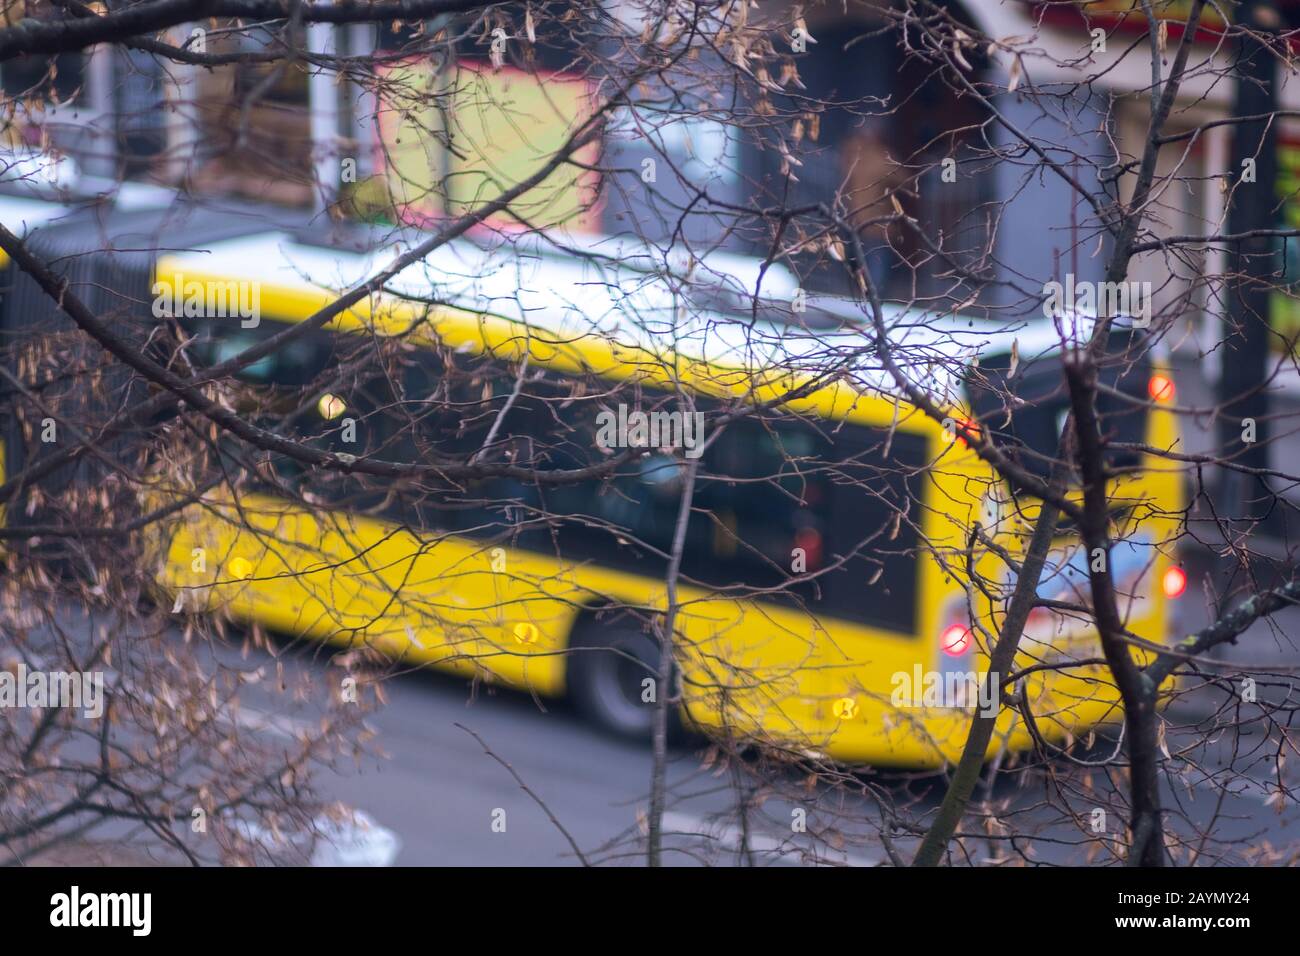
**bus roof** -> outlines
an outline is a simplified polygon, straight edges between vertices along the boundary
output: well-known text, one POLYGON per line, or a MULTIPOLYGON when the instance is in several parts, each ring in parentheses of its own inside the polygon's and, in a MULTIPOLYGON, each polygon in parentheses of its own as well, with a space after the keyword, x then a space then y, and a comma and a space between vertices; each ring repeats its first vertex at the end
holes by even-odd
MULTIPOLYGON (((600 374, 627 374, 627 368, 674 370, 670 378, 681 378, 683 361, 711 369, 806 377, 839 363, 846 373, 840 378, 855 393, 897 402, 898 387, 882 368, 862 306, 845 299, 811 296, 803 313, 767 294, 783 291, 793 300, 798 290, 793 276, 784 268, 764 277, 757 322, 750 311, 720 310, 709 292, 729 279, 752 292, 762 260, 737 256, 708 259, 694 273, 696 284, 650 271, 634 257, 576 256, 549 253, 542 246, 501 241, 489 245, 460 238, 400 272, 379 302, 357 306, 334 327, 378 326, 398 315, 403 328, 428 313, 441 340, 458 348, 495 350, 522 339, 536 358, 539 339, 581 354, 581 366, 600 374), (835 320, 829 329, 799 321, 812 315, 835 320)), ((407 246, 394 243, 364 252, 305 242, 289 233, 274 231, 211 244, 208 249, 160 256, 157 275, 162 284, 255 282, 264 318, 302 320, 389 264, 407 246)), ((1014 340, 1025 362, 1060 349, 1061 331, 1049 320, 1007 322, 964 315, 942 316, 889 305, 884 318, 908 380, 946 407, 962 401, 961 371, 980 356, 1009 351, 1014 340)), ((1086 320, 1069 330, 1086 335, 1086 320)))

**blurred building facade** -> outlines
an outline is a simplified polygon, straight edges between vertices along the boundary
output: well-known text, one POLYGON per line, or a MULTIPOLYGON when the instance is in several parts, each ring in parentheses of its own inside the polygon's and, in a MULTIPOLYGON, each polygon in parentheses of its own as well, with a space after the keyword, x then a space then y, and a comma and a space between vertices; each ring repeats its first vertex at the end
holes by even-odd
MULTIPOLYGON (((950 15, 986 36, 1007 41, 1028 38, 1051 58, 1014 57, 1001 47, 970 54, 969 82, 1016 80, 1016 90, 996 97, 991 111, 902 52, 886 0, 853 5, 789 6, 792 26, 800 16, 811 41, 790 54, 803 88, 789 85, 787 103, 818 103, 804 129, 793 180, 771 131, 738 130, 711 106, 710 93, 667 81, 662 91, 690 114, 665 124, 646 111, 623 110, 582 160, 635 172, 654 160, 660 172, 649 190, 574 172, 559 174, 532 200, 537 222, 579 233, 635 233, 660 244, 680 235, 690 241, 766 255, 771 237, 724 227, 699 196, 737 205, 828 203, 840 195, 870 247, 892 247, 868 263, 894 299, 933 295, 938 306, 962 303, 965 284, 955 277, 952 261, 993 275, 977 306, 1034 312, 1031 292, 1069 272, 1079 281, 1100 278, 1107 244, 1063 177, 1030 174, 1038 159, 1018 151, 1013 127, 1055 144, 1062 164, 1076 153, 1085 180, 1140 155, 1149 115, 1149 62, 1126 51, 1147 28, 1138 3, 1122 0, 1072 4, 950 2, 950 15), (941 237, 949 263, 931 254, 915 231, 864 225, 894 209, 891 194, 927 236, 941 237), (877 111, 835 107, 876 97, 877 111), (954 159, 955 177, 942 179, 944 158, 954 159), (1095 49, 1095 29, 1107 33, 1106 49, 1095 49)), ((285 205, 324 208, 346 197, 353 212, 384 215, 395 198, 404 218, 428 226, 491 195, 492 184, 529 171, 564 139, 593 91, 571 49, 518 42, 521 28, 497 63, 486 35, 440 62, 402 55, 406 45, 447 25, 435 21, 386 27, 313 25, 306 29, 306 46, 320 55, 382 54, 375 72, 411 89, 442 89, 454 121, 432 110, 377 103, 365 89, 302 65, 179 66, 121 46, 53 57, 23 57, 0 64, 0 79, 14 115, 5 132, 8 144, 57 149, 94 175, 147 180, 285 205)), ((1148 215, 1156 230, 1173 236, 1215 232, 1225 221, 1232 131, 1220 125, 1162 150, 1161 171, 1177 171, 1179 189, 1165 191, 1148 215)), ((1172 343, 1213 365, 1215 289, 1189 289, 1205 274, 1226 271, 1210 250, 1176 259, 1155 253, 1139 257, 1130 278, 1153 283, 1157 309, 1172 303, 1180 322, 1172 343)), ((1185 84, 1169 123, 1185 132, 1229 114, 1233 84, 1207 76, 1185 84)), ((210 22, 171 30, 172 42, 200 52, 258 51, 275 42, 270 29, 232 36, 210 22)), ((1281 120, 1279 220, 1300 225, 1300 121, 1281 120)), ((1196 39, 1196 55, 1230 68, 1213 7, 1196 39)), ((51 0, 6 0, 0 7, 3 22, 52 15, 51 0)), ((1300 309, 1281 296, 1273 318, 1287 334, 1300 330, 1300 309)), ((1156 0, 1156 14, 1176 23, 1189 7, 1187 0, 1156 0)), ((1281 84, 1278 106, 1300 112, 1300 83, 1281 84)), ((636 24, 625 0, 609 0, 612 19, 636 24)), ((805 282, 836 287, 837 276, 808 267, 805 282)), ((1277 3, 1283 23, 1300 23, 1300 3, 1277 3)), ((1294 243, 1286 251, 1290 272, 1300 268, 1294 243)), ((1121 195, 1134 178, 1119 176, 1121 195)))

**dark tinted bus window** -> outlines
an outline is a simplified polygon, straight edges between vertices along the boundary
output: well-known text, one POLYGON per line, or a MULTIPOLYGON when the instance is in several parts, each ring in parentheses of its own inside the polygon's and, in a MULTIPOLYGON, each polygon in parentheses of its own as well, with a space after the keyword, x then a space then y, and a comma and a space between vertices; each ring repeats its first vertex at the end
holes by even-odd
POLYGON ((915 633, 918 620, 919 570, 923 557, 919 552, 919 525, 924 484, 921 476, 929 459, 927 439, 910 433, 896 432, 891 437, 881 430, 846 426, 837 437, 834 459, 837 476, 829 509, 832 522, 829 537, 831 553, 848 558, 840 567, 828 573, 825 580, 825 609, 828 614, 880 625, 907 634, 915 633))
MULTIPOLYGON (((701 462, 681 570, 693 582, 743 595, 755 589, 783 589, 771 600, 804 602, 812 611, 912 633, 916 621, 917 536, 911 525, 919 481, 909 480, 926 462, 925 440, 899 432, 885 457, 886 433, 842 425, 832 436, 834 422, 765 415, 736 420, 716 438, 701 462), (813 578, 791 583, 796 552, 813 578)), ((677 410, 676 398, 660 392, 593 380, 582 381, 531 368, 516 395, 517 370, 461 355, 438 359, 430 353, 419 358, 407 378, 402 415, 415 411, 400 443, 405 456, 418 460, 449 456, 548 469, 582 469, 607 458, 596 442, 597 414, 621 404, 644 412, 677 410)), ((566 484, 537 483, 502 477, 404 496, 403 520, 649 576, 664 574, 679 509, 685 465, 680 454, 655 449, 609 476, 566 484)))
MULTIPOLYGON (((968 393, 978 421, 1011 458, 1036 475, 1046 477, 1056 453, 1061 432, 1069 409, 1069 395, 1058 355, 1020 363, 1014 376, 1010 374, 1010 356, 1003 354, 986 357, 968 379, 968 393)), ((1150 364, 1140 347, 1140 340, 1128 333, 1116 333, 1111 339, 1098 379, 1103 389, 1098 395, 1096 405, 1103 438, 1110 443, 1139 444, 1145 441, 1147 417, 1145 405, 1150 364)), ((1111 449, 1106 458, 1111 467, 1134 467, 1140 463, 1141 453, 1126 449, 1111 449)))
MULTIPOLYGON (((393 431, 394 399, 385 377, 376 373, 374 361, 360 361, 356 372, 348 365, 361 349, 363 358, 369 358, 372 341, 358 336, 313 332, 284 346, 241 369, 234 379, 252 390, 232 395, 236 411, 250 413, 258 426, 320 450, 363 457, 393 457, 389 444, 393 431)), ((287 328, 282 323, 263 321, 253 328, 243 328, 238 318, 207 319, 183 318, 180 323, 194 337, 187 349, 197 365, 209 366, 224 362, 287 328)), ((311 493, 314 499, 339 507, 370 508, 382 497, 376 491, 380 482, 324 469, 310 471, 310 488, 303 483, 309 470, 295 458, 281 455, 274 458, 275 473, 291 490, 311 493)))

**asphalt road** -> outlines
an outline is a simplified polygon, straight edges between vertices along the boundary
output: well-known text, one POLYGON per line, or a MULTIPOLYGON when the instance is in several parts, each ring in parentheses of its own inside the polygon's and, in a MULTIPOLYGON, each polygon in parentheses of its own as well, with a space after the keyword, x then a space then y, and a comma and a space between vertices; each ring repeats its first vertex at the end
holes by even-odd
MULTIPOLYGON (((644 860, 638 846, 653 766, 649 747, 615 739, 590 727, 563 702, 539 702, 530 696, 501 688, 471 688, 466 681, 421 671, 386 679, 387 703, 368 720, 385 755, 348 768, 321 768, 320 785, 329 796, 364 812, 400 837, 399 865, 559 865, 580 863, 569 836, 592 862, 637 864, 644 860)), ((679 834, 668 839, 669 862, 736 862, 740 840, 732 817, 736 801, 729 776, 716 777, 700 764, 704 741, 673 748, 669 769, 671 804, 665 828, 679 834)), ((257 733, 294 733, 302 716, 285 722, 265 699, 244 715, 245 726, 257 733)), ((760 848, 758 863, 800 862, 800 844, 790 833, 750 841, 760 848)), ((830 861, 863 864, 876 860, 848 848, 830 861)), ((299 655, 299 666, 319 666, 299 655)))
MULTIPOLYGON (((649 785, 651 762, 647 749, 609 739, 592 731, 564 707, 543 712, 530 697, 505 691, 486 692, 471 700, 468 686, 457 679, 428 674, 412 674, 388 681, 389 702, 373 719, 380 745, 390 757, 361 766, 356 773, 334 774, 329 792, 395 830, 403 842, 397 863, 457 865, 520 865, 577 862, 569 842, 538 803, 524 792, 506 768, 487 754, 476 739, 456 724, 469 728, 519 775, 584 850, 595 848, 634 826, 649 785), (494 832, 494 820, 501 829, 500 809, 504 811, 504 832, 494 832)), ((684 768, 679 757, 674 770, 679 777, 684 768)))
MULTIPOLYGON (((540 705, 529 696, 504 689, 477 689, 455 678, 420 671, 387 679, 388 704, 369 719, 384 755, 347 768, 322 768, 320 784, 326 794, 365 813, 398 835, 402 846, 394 862, 409 865, 560 865, 580 862, 562 828, 592 860, 604 863, 642 864, 639 839, 652 767, 648 748, 612 739, 585 724, 562 703, 540 705), (462 727, 470 729, 517 774, 530 793, 462 727)), ((888 862, 872 822, 879 817, 874 804, 862 798, 834 796, 835 822, 842 827, 834 849, 788 827, 792 804, 775 798, 763 805, 747 841, 754 853, 742 860, 738 788, 731 774, 701 760, 705 743, 674 749, 670 770, 670 803, 666 821, 669 864, 874 865, 888 862)), ((1283 847, 1300 839, 1300 813, 1295 802, 1275 796, 1273 751, 1262 736, 1235 737, 1194 725, 1198 715, 1185 709, 1172 716, 1167 744, 1174 755, 1209 740, 1195 755, 1209 773, 1189 768, 1170 777, 1164 802, 1183 829, 1214 819, 1215 836, 1241 838, 1240 863, 1262 847, 1283 847), (1235 747, 1241 775, 1215 775, 1235 747)), ((1050 775, 1037 771, 999 775, 992 796, 1012 798, 1013 828, 1031 827, 1059 842, 1044 841, 1031 852, 1035 862, 1084 862, 1089 837, 1044 799, 1050 775)), ((903 774, 874 774, 870 781, 899 802, 910 801, 913 815, 933 809, 940 792, 903 774)), ((245 715, 245 723, 262 733, 293 733, 294 724, 280 725, 245 715)), ((819 831, 826 797, 809 795, 809 830, 819 831)), ((1015 858, 1011 847, 990 841, 978 862, 1015 858)), ((296 649, 288 654, 295 667, 321 668, 315 656, 296 649)), ((1107 806, 1107 831, 1122 827, 1122 810, 1107 806)), ((908 859, 915 841, 898 835, 894 845, 908 859)), ((1075 815, 1087 815, 1089 802, 1074 800, 1075 815)), ((1100 740, 1096 757, 1112 746, 1100 740)))
MULTIPOLYGON (((573 865, 580 862, 573 844, 593 863, 637 865, 644 862, 641 828, 650 787, 651 760, 648 748, 612 739, 584 723, 567 706, 430 672, 413 672, 385 678, 386 704, 368 716, 374 754, 317 768, 316 787, 322 796, 363 812, 401 841, 394 862, 405 865, 573 865)), ((939 786, 905 774, 866 772, 853 783, 873 787, 877 797, 801 788, 801 778, 779 778, 783 790, 743 816, 738 809, 747 793, 733 767, 710 759, 707 743, 675 748, 669 768, 667 864, 876 865, 889 862, 878 833, 879 801, 908 804, 906 817, 925 820, 941 794, 939 786), (806 812, 807 832, 796 832, 791 823, 793 810, 806 812)), ((1277 756, 1295 745, 1278 746, 1277 735, 1237 735, 1202 721, 1206 709, 1190 705, 1170 713, 1166 746, 1174 772, 1166 775, 1164 799, 1171 826, 1186 834, 1211 827, 1216 838, 1239 841, 1228 862, 1296 860, 1286 848, 1300 845, 1300 805, 1276 793, 1277 756), (1238 774, 1222 772, 1234 752, 1238 774)), ((1111 836, 1123 830, 1123 805, 1115 798, 1098 799, 1077 789, 1082 773, 1062 766, 1000 772, 991 791, 976 794, 1004 804, 997 818, 968 824, 989 838, 971 842, 974 862, 1082 863, 1108 860, 1084 822, 1095 808, 1105 810, 1104 831, 1111 836), (1029 830, 1041 837, 1029 847, 1007 835, 1029 830)), ((232 720, 265 743, 290 745, 300 733, 315 733, 320 710, 340 672, 325 667, 329 651, 314 644, 280 644, 270 652, 219 645, 215 651, 230 667, 272 674, 282 665, 289 678, 262 680, 245 688, 232 720), (313 691, 304 699, 292 691, 304 676, 313 691)), ((1287 618, 1281 627, 1260 623, 1242 638, 1242 648, 1273 646, 1283 633, 1300 633, 1287 618)), ((900 859, 909 860, 916 840, 900 832, 891 841, 900 859)), ((1288 760, 1282 769, 1288 786, 1297 786, 1297 760, 1288 760)), ((1114 746, 1101 738, 1086 759, 1102 759, 1114 746)))

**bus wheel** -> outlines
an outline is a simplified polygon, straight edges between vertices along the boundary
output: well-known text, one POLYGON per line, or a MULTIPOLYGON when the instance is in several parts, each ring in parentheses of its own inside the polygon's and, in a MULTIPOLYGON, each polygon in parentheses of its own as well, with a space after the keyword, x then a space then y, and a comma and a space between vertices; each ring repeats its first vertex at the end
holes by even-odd
MULTIPOLYGON (((623 617, 606 621, 586 619, 576 628, 571 641, 567 665, 569 695, 584 715, 607 731, 624 738, 648 741, 652 738, 655 706, 659 691, 655 674, 659 655, 659 643, 636 618, 623 617)), ((675 722, 675 715, 670 715, 670 729, 675 722)))

